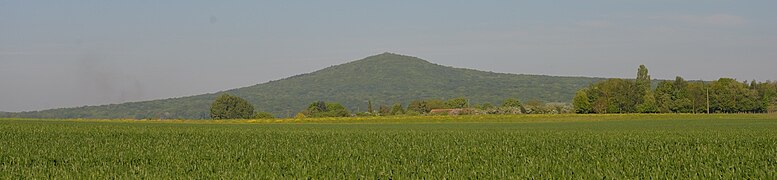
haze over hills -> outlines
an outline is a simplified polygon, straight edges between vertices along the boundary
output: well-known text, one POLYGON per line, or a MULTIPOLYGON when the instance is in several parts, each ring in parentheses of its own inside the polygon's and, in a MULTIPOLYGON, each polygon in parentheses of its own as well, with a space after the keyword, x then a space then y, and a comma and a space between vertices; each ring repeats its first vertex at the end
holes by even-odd
POLYGON ((511 97, 523 100, 538 100, 546 102, 570 102, 576 91, 603 78, 573 77, 559 77, 553 76, 498 73, 442 66, 414 57, 388 53, 383 53, 352 62, 330 67, 317 71, 252 86, 234 89, 216 93, 177 98, 97 106, 89 106, 7 114, 6 116, 38 118, 172 118, 202 119, 208 118, 209 106, 218 94, 227 93, 239 96, 251 102, 257 110, 270 112, 277 116, 293 115, 312 102, 320 100, 342 103, 352 111, 366 111, 368 99, 375 105, 401 103, 405 105, 413 100, 424 99, 445 99, 457 97, 466 97, 473 103, 486 103, 499 104, 503 99, 511 97))

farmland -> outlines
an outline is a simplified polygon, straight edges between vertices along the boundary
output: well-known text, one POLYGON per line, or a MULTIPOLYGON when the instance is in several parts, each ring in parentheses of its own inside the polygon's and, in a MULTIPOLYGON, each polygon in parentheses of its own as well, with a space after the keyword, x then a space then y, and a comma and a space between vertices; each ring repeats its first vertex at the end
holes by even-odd
POLYGON ((582 178, 626 178, 635 177, 682 178, 777 178, 777 117, 759 114, 718 115, 662 114, 610 115, 522 115, 500 116, 438 116, 301 119, 290 120, 226 120, 216 121, 188 120, 168 121, 104 120, 0 119, 0 179, 57 178, 67 179, 122 178, 293 178, 328 177, 332 179, 377 178, 467 177, 492 179, 577 177, 582 178))

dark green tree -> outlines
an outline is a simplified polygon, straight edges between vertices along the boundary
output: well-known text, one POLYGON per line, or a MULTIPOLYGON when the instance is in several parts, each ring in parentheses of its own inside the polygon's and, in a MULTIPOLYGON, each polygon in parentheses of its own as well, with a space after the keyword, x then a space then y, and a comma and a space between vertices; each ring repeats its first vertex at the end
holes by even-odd
POLYGON ((301 112, 307 117, 346 117, 350 116, 350 113, 345 107, 338 103, 327 103, 322 101, 318 101, 309 105, 308 108, 301 112))
POLYGON ((606 90, 608 89, 603 89, 599 87, 599 83, 595 84, 592 84, 590 88, 587 89, 587 93, 591 102, 592 112, 602 114, 607 113, 607 108, 609 105, 609 94, 611 93, 606 90))
POLYGON ((644 95, 650 90, 642 92, 636 84, 635 81, 629 80, 619 80, 621 81, 616 81, 617 83, 613 85, 615 89, 615 93, 614 100, 612 103, 618 107, 617 112, 622 113, 633 113, 637 112, 636 106, 641 103, 644 95))
POLYGON ((671 101, 669 108, 671 112, 682 113, 689 113, 693 112, 693 102, 690 98, 688 94, 688 82, 678 75, 672 85, 671 101))
POLYGON ((687 96, 688 91, 687 87, 689 84, 688 82, 681 77, 679 76, 677 76, 674 82, 672 87, 674 88, 673 93, 673 97, 674 99, 678 99, 687 98, 688 94, 687 96))
POLYGON ((636 85, 639 91, 640 95, 639 97, 642 97, 646 92, 650 90, 651 82, 651 78, 649 74, 648 75, 648 70, 644 65, 640 65, 638 71, 636 81, 636 85))
POLYGON ((327 110, 327 114, 323 117, 347 117, 351 116, 351 115, 350 111, 341 104, 337 103, 326 103, 327 110))
POLYGON ((404 109, 401 104, 397 103, 393 105, 390 113, 392 115, 400 115, 405 113, 404 110, 404 109))
POLYGON ((751 90, 748 88, 747 84, 742 83, 730 78, 721 78, 718 80, 713 82, 710 86, 710 108, 712 112, 725 113, 750 112, 758 112, 758 103, 757 91, 751 90))
POLYGON ((408 111, 417 112, 420 114, 430 113, 431 109, 428 105, 426 101, 414 100, 408 105, 407 110, 408 111))
POLYGON ((517 108, 520 112, 521 113, 527 113, 527 109, 526 108, 518 99, 514 98, 508 98, 504 100, 501 107, 503 108, 507 108, 508 110, 512 108, 517 108))
POLYGON ((222 94, 216 98, 216 100, 212 103, 210 111, 210 115, 211 119, 251 119, 254 115, 254 107, 245 100, 239 97, 226 94, 222 94))
POLYGON ((770 106, 774 106, 777 105, 777 83, 773 84, 771 82, 767 81, 768 82, 757 83, 755 88, 750 88, 753 89, 757 92, 759 100, 759 104, 757 106, 757 111, 762 112, 768 112, 770 106))
POLYGON ((594 97, 590 99, 593 103, 593 108, 596 113, 627 113, 636 112, 636 105, 640 102, 642 98, 634 81, 613 78, 595 84, 590 87, 589 97, 594 97))
POLYGON ((656 99, 651 91, 648 91, 643 98, 644 99, 642 103, 637 107, 639 113, 658 113, 659 111, 659 109, 656 102, 656 99))
POLYGON ((504 100, 502 104, 502 107, 519 108, 521 108, 523 106, 519 99, 512 98, 508 98, 504 100))
POLYGON ((381 105, 379 108, 379 112, 381 116, 386 116, 391 115, 391 108, 385 105, 381 105))

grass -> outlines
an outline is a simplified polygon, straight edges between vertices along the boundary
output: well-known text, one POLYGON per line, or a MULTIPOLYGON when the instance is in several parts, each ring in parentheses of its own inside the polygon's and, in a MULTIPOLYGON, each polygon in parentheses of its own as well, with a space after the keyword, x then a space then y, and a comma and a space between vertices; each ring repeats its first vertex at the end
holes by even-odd
POLYGON ((59 178, 65 179, 124 178, 324 178, 330 179, 381 178, 481 178, 494 179, 537 178, 681 178, 760 178, 777 178, 777 117, 757 114, 717 115, 666 114, 646 115, 628 114, 624 115, 566 115, 390 117, 266 120, 201 121, 187 120, 172 121, 102 120, 50 120, 8 119, 0 120, 0 179, 59 178))

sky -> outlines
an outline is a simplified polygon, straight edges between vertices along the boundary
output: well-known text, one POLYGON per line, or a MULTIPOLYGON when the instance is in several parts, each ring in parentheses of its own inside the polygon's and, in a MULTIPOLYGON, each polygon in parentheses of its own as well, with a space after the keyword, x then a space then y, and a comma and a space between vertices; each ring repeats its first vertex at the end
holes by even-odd
POLYGON ((415 56, 437 64, 496 72, 569 76, 633 78, 640 63, 647 66, 653 78, 672 79, 678 75, 690 80, 714 80, 722 76, 741 80, 777 80, 777 0, 589 0, 459 1, 455 0, 329 1, 187 1, 132 0, 54 1, 0 0, 0 111, 25 111, 117 103, 196 95, 258 84, 316 70, 386 52, 415 56))

